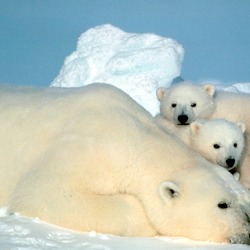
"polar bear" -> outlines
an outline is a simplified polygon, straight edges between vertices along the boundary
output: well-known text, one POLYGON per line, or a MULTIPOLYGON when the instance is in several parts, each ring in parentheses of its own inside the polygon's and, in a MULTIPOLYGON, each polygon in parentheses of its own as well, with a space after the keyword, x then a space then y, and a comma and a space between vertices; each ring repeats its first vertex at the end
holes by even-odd
POLYGON ((215 105, 214 107, 213 98, 215 89, 213 84, 198 85, 188 81, 186 82, 181 82, 173 85, 169 88, 160 87, 156 90, 156 94, 158 99, 160 103, 160 113, 159 115, 163 118, 168 120, 174 124, 179 125, 188 125, 197 119, 201 119, 209 117, 214 111, 215 105))
POLYGON ((243 122, 246 126, 246 130, 247 138, 246 140, 247 148, 244 159, 242 163, 242 167, 240 169, 241 182, 250 189, 250 131, 250 111, 248 108, 250 105, 250 94, 242 93, 234 93, 220 90, 216 90, 214 98, 214 103, 215 109, 210 118, 223 118, 227 119, 231 121, 239 121, 243 122))
POLYGON ((207 120, 201 119, 191 123, 190 126, 178 126, 174 125, 167 120, 162 118, 161 116, 157 116, 156 120, 163 129, 169 132, 171 132, 179 138, 185 143, 209 161, 215 164, 223 167, 233 173, 240 164, 242 158, 245 145, 245 139, 244 135, 245 129, 245 125, 240 122, 235 123, 224 119, 215 119, 207 120))
POLYGON ((185 81, 172 86, 168 89, 162 88, 157 89, 156 93, 160 103, 160 112, 159 116, 175 125, 187 125, 191 122, 201 118, 205 118, 209 119, 216 118, 223 118, 235 122, 241 122, 245 124, 246 128, 246 148, 240 170, 240 181, 250 189, 250 147, 247 145, 250 145, 250 111, 245 107, 248 107, 250 103, 250 95, 243 93, 234 93, 223 91, 215 91, 215 88, 213 84, 198 85, 191 82, 185 81), (201 91, 203 89, 208 96, 201 91))
POLYGON ((226 170, 211 164, 169 133, 164 132, 149 113, 122 91, 107 84, 92 84, 82 88, 68 89, 51 88, 39 90, 27 89, 21 90, 1 86, 0 97, 0 141, 4 144, 0 148, 0 205, 9 207, 10 212, 18 212, 24 215, 38 217, 45 221, 76 230, 85 231, 93 230, 128 236, 150 236, 159 235, 188 237, 195 240, 209 240, 213 241, 250 244, 250 206, 250 192, 237 182, 226 170))

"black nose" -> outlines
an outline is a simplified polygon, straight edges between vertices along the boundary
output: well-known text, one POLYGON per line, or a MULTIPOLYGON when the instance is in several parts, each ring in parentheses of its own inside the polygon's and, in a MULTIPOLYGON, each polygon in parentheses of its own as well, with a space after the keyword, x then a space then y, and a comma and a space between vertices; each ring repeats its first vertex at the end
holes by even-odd
POLYGON ((178 120, 181 124, 185 124, 187 122, 188 118, 188 116, 186 115, 180 115, 178 116, 178 120))
POLYGON ((233 167, 235 163, 235 159, 229 158, 226 160, 226 163, 228 167, 229 168, 233 167))

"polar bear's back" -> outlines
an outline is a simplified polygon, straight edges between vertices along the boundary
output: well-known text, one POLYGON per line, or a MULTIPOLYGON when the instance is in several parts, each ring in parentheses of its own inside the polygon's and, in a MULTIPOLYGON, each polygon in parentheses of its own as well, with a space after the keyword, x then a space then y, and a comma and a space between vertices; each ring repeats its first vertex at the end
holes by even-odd
POLYGON ((223 91, 217 91, 216 93, 214 103, 215 101, 215 111, 212 115, 212 118, 222 118, 227 119, 231 121, 237 122, 238 121, 245 123, 247 132, 249 133, 250 129, 250 113, 249 109, 250 105, 250 94, 244 93, 235 93, 223 91))
MULTIPOLYGON (((30 88, 22 88, 20 89, 4 87, 0 90, 0 129, 0 136, 6 135, 6 131, 11 131, 12 135, 17 130, 28 128, 33 130, 33 134, 37 131, 40 135, 44 128, 47 135, 55 133, 55 130, 60 131, 60 128, 65 129, 65 126, 75 125, 83 119, 91 118, 91 112, 95 118, 97 123, 104 120, 111 112, 113 116, 109 120, 115 119, 115 115, 127 115, 126 112, 137 117, 137 120, 153 120, 149 113, 126 94, 118 89, 105 84, 92 84, 82 88, 75 88, 71 89, 61 88, 36 89, 30 88)), ((17 142, 18 137, 14 138, 17 142)))
MULTIPOLYGON (((58 88, 54 87, 43 89, 36 88, 30 87, 15 87, 6 85, 0 86, 0 107, 1 111, 5 110, 9 112, 12 108, 13 112, 19 108, 23 110, 25 108, 30 111, 42 112, 44 109, 48 113, 55 108, 66 108, 69 112, 72 108, 75 112, 77 108, 81 110, 80 102, 83 108, 88 108, 92 106, 85 107, 87 103, 93 106, 93 105, 102 107, 105 102, 105 107, 110 106, 127 106, 131 103, 132 110, 136 107, 140 109, 144 109, 135 103, 129 96, 119 89, 107 84, 95 83, 97 84, 91 84, 84 87, 76 88, 58 88)), ((143 111, 147 112, 146 110, 143 111)))
MULTIPOLYGON (((60 171, 64 167, 77 165, 81 161, 85 163, 85 167, 99 163, 98 157, 109 158, 122 163, 132 164, 133 155, 135 150, 144 151, 148 148, 146 141, 153 134, 157 135, 161 132, 151 115, 121 90, 105 84, 94 84, 81 88, 68 89, 52 88, 38 90, 30 88, 20 89, 3 87, 0 92, 0 140, 3 144, 0 148, 0 203, 5 200, 18 181, 22 179, 31 168, 43 167, 55 171, 60 171), (129 149, 131 156, 125 153, 129 149)), ((105 172, 105 167, 111 163, 103 164, 103 170, 91 174, 96 175, 105 172)))

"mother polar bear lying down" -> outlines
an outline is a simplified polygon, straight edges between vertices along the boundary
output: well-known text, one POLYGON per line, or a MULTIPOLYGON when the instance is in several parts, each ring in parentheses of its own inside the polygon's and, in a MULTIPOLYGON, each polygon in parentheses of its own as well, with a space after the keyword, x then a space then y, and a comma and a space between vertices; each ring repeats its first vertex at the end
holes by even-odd
POLYGON ((94 230, 98 232, 129 236, 152 236, 159 235, 188 237, 195 240, 209 240, 219 242, 244 243, 250 244, 250 199, 248 191, 236 181, 226 170, 212 165, 195 153, 176 138, 162 131, 151 115, 121 90, 105 84, 93 84, 82 88, 68 89, 51 88, 40 90, 28 88, 22 89, 2 87, 0 91, 0 139, 2 143, 0 150, 0 205, 9 207, 10 211, 19 212, 24 215, 39 217, 45 221, 76 230, 85 231, 94 230))

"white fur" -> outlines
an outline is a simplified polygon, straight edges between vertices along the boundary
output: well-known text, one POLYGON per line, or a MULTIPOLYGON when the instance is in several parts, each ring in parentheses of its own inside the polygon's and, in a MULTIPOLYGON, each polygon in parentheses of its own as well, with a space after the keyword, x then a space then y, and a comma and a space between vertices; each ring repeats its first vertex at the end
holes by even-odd
POLYGON ((231 121, 239 121, 243 122, 246 126, 246 150, 244 158, 242 165, 240 169, 240 181, 246 186, 250 189, 250 131, 250 95, 243 93, 234 93, 222 91, 217 91, 214 98, 215 110, 210 118, 223 118, 227 119, 231 121))
POLYGON ((250 189, 250 145, 250 121, 250 112, 248 107, 250 106, 250 95, 242 93, 233 93, 222 91, 218 91, 214 92, 214 88, 212 84, 206 84, 209 94, 208 98, 204 95, 204 91, 201 92, 202 87, 191 82, 183 82, 172 86, 169 89, 157 90, 157 95, 160 102, 160 113, 158 116, 169 121, 170 126, 178 125, 179 123, 177 118, 180 113, 177 108, 171 108, 171 104, 174 103, 180 104, 182 112, 186 112, 189 118, 187 124, 198 119, 205 118, 209 119, 212 118, 223 118, 233 122, 240 122, 244 123, 246 127, 245 140, 245 150, 243 154, 243 158, 240 169, 240 181, 250 189), (194 102, 195 99, 198 105, 192 110, 189 105, 194 102), (199 112, 194 110, 199 106, 199 112))
POLYGON ((244 134, 245 130, 245 125, 241 123, 236 123, 228 121, 224 119, 197 120, 189 125, 191 126, 178 126, 174 125, 165 119, 162 119, 159 115, 157 118, 158 123, 165 129, 170 130, 184 142, 193 149, 209 161, 213 163, 221 166, 229 170, 239 167, 242 157, 243 151, 245 144, 244 134))
POLYGON ((158 99, 160 102, 160 115, 164 118, 175 124, 180 125, 187 125, 194 121, 198 118, 205 118, 211 115, 214 110, 213 100, 214 90, 214 86, 211 84, 207 84, 203 86, 194 84, 190 82, 185 82, 172 85, 169 89, 163 88, 158 88, 156 92, 158 99))
POLYGON ((173 236, 182 236, 197 240, 209 240, 219 242, 250 243, 249 237, 250 197, 248 191, 233 178, 227 171, 208 162, 175 138, 161 129, 150 114, 123 92, 111 86, 103 84, 93 84, 83 88, 73 89, 18 90, 2 88, 0 92, 0 140, 3 144, 0 148, 0 205, 8 205, 11 211, 16 211, 28 216, 34 216, 55 224, 82 231, 92 230, 122 235, 138 236, 168 235, 173 236))
POLYGON ((197 151, 207 159, 213 163, 220 165, 225 168, 229 170, 233 169, 239 165, 241 160, 242 154, 245 144, 244 139, 245 125, 241 123, 236 123, 230 122, 224 119, 214 119, 210 120, 206 120, 193 122, 190 126, 191 132, 190 143, 192 148, 197 151))

